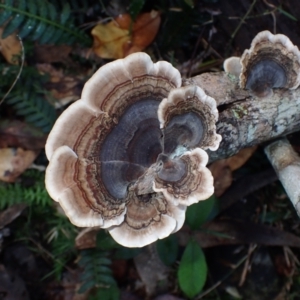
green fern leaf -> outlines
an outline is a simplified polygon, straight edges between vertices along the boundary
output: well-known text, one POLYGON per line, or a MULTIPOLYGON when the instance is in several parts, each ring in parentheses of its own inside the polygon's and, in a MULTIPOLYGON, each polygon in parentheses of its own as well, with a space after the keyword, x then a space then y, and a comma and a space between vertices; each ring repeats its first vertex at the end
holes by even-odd
MULTIPOLYGON (((0 17, 0 26, 2 25, 11 17, 12 13, 11 11, 7 10, 3 10, 2 12, 1 10, 0 17)), ((12 6, 13 2, 13 0, 7 0, 7 5, 12 6)))
POLYGON ((60 18, 61 24, 65 24, 69 18, 70 16, 71 11, 69 3, 65 3, 62 10, 60 18))
POLYGON ((79 295, 81 293, 84 293, 95 286, 96 284, 96 282, 92 280, 88 280, 90 281, 87 281, 83 284, 81 286, 78 291, 79 295))
POLYGON ((37 21, 32 19, 28 19, 22 26, 19 30, 19 31, 18 35, 23 39, 29 34, 31 33, 35 26, 37 22, 37 21))
POLYGON ((47 192, 45 188, 44 181, 44 174, 36 170, 28 170, 21 176, 25 178, 27 177, 31 179, 34 175, 35 180, 34 184, 29 187, 25 187, 18 183, 0 183, 0 209, 3 209, 13 204, 21 203, 25 203, 29 205, 35 205, 35 206, 39 205, 43 207, 48 206, 52 206, 52 201, 47 192))
POLYGON ((49 13, 50 20, 55 21, 57 16, 57 13, 55 8, 53 4, 49 3, 48 6, 48 15, 49 13))
MULTIPOLYGON (((5 38, 11 34, 17 29, 18 29, 20 25, 21 25, 25 18, 25 16, 21 14, 16 14, 12 20, 6 25, 2 34, 2 38, 5 38)), ((20 2, 19 0, 19 6, 21 10, 24 10, 26 6, 25 0, 21 0, 20 2)))
POLYGON ((112 271, 110 267, 112 261, 108 257, 108 251, 102 251, 96 248, 97 249, 89 249, 81 251, 81 257, 78 264, 84 268, 84 272, 81 276, 81 280, 82 284, 79 290, 79 293, 83 293, 89 289, 93 287, 97 287, 101 289, 113 286, 117 288, 115 279, 113 278, 112 271))
POLYGON ((91 45, 91 39, 86 36, 83 32, 77 29, 74 29, 73 20, 71 16, 71 9, 68 3, 64 4, 61 12, 51 3, 45 0, 39 1, 38 7, 34 0, 22 0, 18 1, 14 0, 5 0, 5 3, 0 3, 0 25, 3 25, 6 21, 6 26, 2 35, 2 37, 6 37, 13 32, 18 29, 21 37, 27 36, 33 41, 38 40, 42 43, 57 43, 61 42, 69 44, 78 41, 87 45, 91 45))
MULTIPOLYGON (((30 34, 37 24, 37 20, 35 19, 28 18, 22 25, 23 26, 19 27, 19 33, 18 33, 21 38, 24 38, 29 34, 29 32, 30 34)), ((28 8, 31 13, 36 15, 38 10, 37 4, 30 0, 27 3, 28 8)))
MULTIPOLYGON (((56 119, 56 113, 55 109, 45 98, 46 93, 39 88, 38 81, 34 84, 28 82, 21 79, 17 84, 17 88, 8 96, 6 103, 12 106, 16 111, 17 115, 24 116, 26 121, 32 124, 37 127, 41 128, 46 133, 50 131, 56 119)), ((26 67, 24 76, 26 74, 26 67)))

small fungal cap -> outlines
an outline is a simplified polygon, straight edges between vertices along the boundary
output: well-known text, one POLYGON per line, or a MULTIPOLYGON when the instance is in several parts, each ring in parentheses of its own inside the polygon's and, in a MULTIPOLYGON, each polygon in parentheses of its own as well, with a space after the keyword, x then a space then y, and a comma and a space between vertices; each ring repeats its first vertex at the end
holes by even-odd
POLYGON ((296 89, 300 83, 300 53, 297 46, 294 46, 290 40, 283 34, 278 34, 274 35, 268 31, 262 31, 253 39, 250 50, 245 50, 241 58, 242 71, 240 75, 240 87, 243 88, 250 89, 253 94, 259 97, 271 96, 273 88, 279 88, 296 89))
POLYGON ((225 72, 233 75, 237 77, 239 77, 241 73, 242 67, 241 63, 240 62, 240 57, 236 57, 235 56, 225 59, 223 66, 225 72))
POLYGON ((206 152, 199 148, 193 149, 195 150, 185 152, 181 157, 172 159, 163 155, 158 158, 161 162, 160 164, 161 168, 158 168, 154 183, 153 190, 157 192, 162 192, 166 199, 173 203, 175 205, 181 204, 187 206, 208 198, 214 193, 213 179, 212 174, 206 166, 208 160, 208 156, 206 152))
POLYGON ((191 150, 198 147, 204 149, 217 150, 221 140, 221 136, 216 133, 216 122, 218 119, 218 112, 215 99, 206 95, 204 91, 198 86, 189 85, 178 88, 171 91, 168 97, 161 102, 158 108, 158 118, 164 133, 164 153, 169 154, 174 153, 182 147, 191 150))

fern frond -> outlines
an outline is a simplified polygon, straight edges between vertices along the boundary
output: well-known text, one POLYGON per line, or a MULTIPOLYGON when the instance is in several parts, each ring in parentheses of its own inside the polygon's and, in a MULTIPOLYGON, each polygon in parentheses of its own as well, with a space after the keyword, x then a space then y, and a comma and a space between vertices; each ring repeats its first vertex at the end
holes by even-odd
POLYGON ((81 251, 81 257, 78 263, 80 266, 84 268, 84 272, 81 276, 82 285, 79 290, 79 293, 83 293, 87 291, 87 290, 91 288, 96 287, 100 289, 108 289, 112 287, 117 288, 117 285, 112 273, 111 266, 111 261, 108 257, 108 251, 102 251, 96 248, 97 249, 89 249, 81 251))
POLYGON ((55 108, 51 105, 50 105, 42 94, 38 93, 34 90, 29 93, 25 92, 21 95, 14 95, 14 93, 10 94, 9 98, 7 101, 7 103, 13 106, 17 114, 25 117, 25 121, 32 124, 37 127, 41 128, 46 133, 50 131, 53 125, 56 118, 55 108))
MULTIPOLYGON (((45 207, 46 206, 52 205, 52 201, 47 192, 45 188, 44 181, 44 173, 35 170, 35 171, 30 173, 37 173, 37 176, 33 185, 34 186, 26 187, 23 186, 19 183, 0 183, 0 210, 17 203, 25 203, 29 205, 33 205, 45 207)), ((28 171, 26 171, 24 176, 30 176, 28 171)))
POLYGON ((27 37, 34 41, 38 40, 42 44, 48 43, 55 44, 61 43, 70 44, 74 43, 75 41, 80 42, 86 45, 90 45, 91 41, 83 32, 75 28, 73 19, 71 15, 70 5, 67 3, 63 4, 60 12, 52 3, 45 0, 40 1, 30 0, 5 0, 5 3, 0 3, 0 26, 5 24, 5 28, 2 35, 2 39, 6 37, 16 30, 19 30, 19 36, 23 38, 27 37))
POLYGON ((24 80, 23 77, 27 74, 23 74, 19 81, 16 85, 16 88, 9 94, 7 98, 6 103, 10 105, 16 110, 16 114, 24 117, 25 121, 41 129, 46 133, 50 131, 56 119, 56 112, 54 107, 46 100, 47 91, 44 91, 40 86, 42 85, 41 78, 34 78, 30 76, 24 80))

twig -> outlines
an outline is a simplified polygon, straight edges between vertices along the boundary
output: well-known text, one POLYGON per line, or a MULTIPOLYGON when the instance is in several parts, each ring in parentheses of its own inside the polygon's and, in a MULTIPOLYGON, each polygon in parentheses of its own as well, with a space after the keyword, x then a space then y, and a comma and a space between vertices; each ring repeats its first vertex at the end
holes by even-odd
MULTIPOLYGON (((241 27, 254 7, 257 1, 258 0, 254 0, 250 6, 247 12, 246 13, 241 19, 238 25, 234 31, 231 35, 227 48, 226 52, 228 52, 230 46, 234 38, 241 27)), ((225 57, 226 57, 229 55, 226 53, 225 57)))
POLYGON ((273 34, 276 34, 276 17, 275 13, 277 9, 278 8, 274 5, 270 3, 266 0, 263 0, 264 3, 268 6, 274 10, 271 13, 273 20, 273 34))
MULTIPOLYGON (((204 29, 202 27, 202 29, 199 36, 198 37, 197 41, 193 50, 193 52, 191 56, 191 58, 189 62, 189 66, 188 68, 187 75, 188 79, 190 76, 191 78, 192 68, 196 54, 197 51, 201 40, 202 38, 204 29)), ((199 58, 202 60, 203 57, 199 58)))
POLYGON ((251 244, 248 249, 247 258, 245 262, 245 263, 241 276, 239 283, 239 286, 242 286, 244 283, 246 279, 247 274, 250 262, 251 255, 256 248, 258 246, 255 244, 251 244))
MULTIPOLYGON (((195 300, 198 300, 205 296, 215 289, 227 279, 228 277, 232 275, 234 271, 244 263, 247 259, 249 255, 249 253, 245 256, 236 264, 235 265, 232 270, 225 275, 222 279, 217 282, 212 286, 197 296, 196 295, 195 300)), ((252 249, 252 251, 251 253, 255 250, 256 246, 252 249)))
POLYGON ((234 31, 231 35, 231 41, 232 41, 242 25, 254 7, 257 1, 258 0, 254 0, 246 13, 242 18, 240 22, 234 31))
POLYGON ((23 43, 21 38, 17 35, 18 38, 20 42, 22 51, 21 58, 21 65, 18 73, 13 83, 7 92, 2 99, 1 98, 0 105, 1 105, 5 99, 9 94, 14 87, 20 76, 23 69, 25 58, 25 52, 23 43))

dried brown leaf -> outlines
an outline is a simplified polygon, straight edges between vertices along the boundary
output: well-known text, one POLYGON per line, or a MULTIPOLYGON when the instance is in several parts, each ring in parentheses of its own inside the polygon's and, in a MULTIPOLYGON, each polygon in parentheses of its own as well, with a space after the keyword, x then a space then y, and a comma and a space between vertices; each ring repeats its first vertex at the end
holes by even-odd
POLYGON ((12 121, 6 120, 0 121, 0 148, 15 147, 20 147, 29 150, 38 150, 44 148, 47 136, 39 129, 26 123, 16 120, 12 121))
POLYGON ((17 178, 20 175, 30 166, 35 159, 38 154, 37 151, 28 150, 24 150, 21 148, 4 148, 0 150, 0 180, 7 182, 14 182, 17 178))
POLYGON ((257 146, 241 149, 237 154, 231 157, 214 162, 208 167, 211 171, 214 178, 215 194, 218 198, 231 186, 232 182, 232 171, 236 170, 242 166, 252 155, 256 150, 257 146))
POLYGON ((0 51, 7 62, 13 64, 18 64, 18 60, 16 58, 17 55, 20 55, 22 48, 21 44, 15 32, 10 35, 4 39, 1 38, 4 28, 5 27, 0 27, 0 51))
POLYGON ((36 66, 39 71, 43 74, 48 74, 50 77, 49 81, 45 84, 45 88, 50 91, 51 95, 58 101, 55 103, 55 107, 58 108, 67 104, 80 98, 81 93, 82 89, 82 78, 84 75, 73 76, 65 74, 62 69, 58 69, 54 67, 50 64, 37 64, 36 66))

